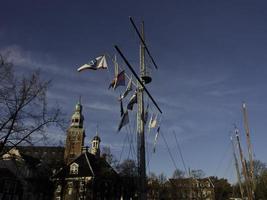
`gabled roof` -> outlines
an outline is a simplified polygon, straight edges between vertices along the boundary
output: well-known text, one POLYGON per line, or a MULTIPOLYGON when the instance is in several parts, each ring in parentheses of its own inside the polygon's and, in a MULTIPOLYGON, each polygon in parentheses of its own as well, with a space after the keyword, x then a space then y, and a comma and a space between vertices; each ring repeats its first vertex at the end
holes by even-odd
POLYGON ((89 177, 105 177, 116 176, 117 174, 113 168, 108 164, 104 158, 97 158, 92 154, 88 152, 84 152, 86 153, 83 153, 78 157, 67 165, 62 168, 53 176, 52 175, 52 179, 70 178, 89 177), (79 166, 78 170, 78 174, 71 174, 70 171, 70 165, 74 163, 77 163, 79 166))

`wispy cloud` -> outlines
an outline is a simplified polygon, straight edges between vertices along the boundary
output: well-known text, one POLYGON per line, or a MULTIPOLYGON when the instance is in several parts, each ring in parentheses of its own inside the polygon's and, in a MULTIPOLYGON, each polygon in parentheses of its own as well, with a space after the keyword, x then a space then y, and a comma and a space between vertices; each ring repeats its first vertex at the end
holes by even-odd
POLYGON ((52 58, 47 54, 42 54, 28 50, 25 49, 18 45, 10 45, 0 49, 0 52, 7 61, 10 62, 16 67, 22 68, 24 70, 34 70, 39 69, 44 72, 50 71, 49 72, 49 73, 53 73, 59 75, 59 76, 66 75, 70 74, 70 70, 68 68, 64 68, 58 64, 56 64, 52 62, 52 58))
POLYGON ((93 103, 88 104, 90 103, 83 104, 85 108, 86 107, 90 109, 100 110, 104 111, 115 112, 114 110, 114 106, 112 106, 112 104, 103 103, 97 102, 91 102, 93 103))

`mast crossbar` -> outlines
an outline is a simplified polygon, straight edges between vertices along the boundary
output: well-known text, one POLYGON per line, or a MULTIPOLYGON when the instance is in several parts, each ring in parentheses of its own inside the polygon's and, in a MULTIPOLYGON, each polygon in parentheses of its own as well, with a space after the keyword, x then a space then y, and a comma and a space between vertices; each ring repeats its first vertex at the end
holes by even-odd
POLYGON ((117 45, 114 46, 117 51, 120 55, 126 64, 137 80, 141 85, 144 89, 145 91, 152 101, 161 114, 162 114, 162 112, 160 108, 149 92, 145 86, 136 73, 130 64, 121 51, 117 45))

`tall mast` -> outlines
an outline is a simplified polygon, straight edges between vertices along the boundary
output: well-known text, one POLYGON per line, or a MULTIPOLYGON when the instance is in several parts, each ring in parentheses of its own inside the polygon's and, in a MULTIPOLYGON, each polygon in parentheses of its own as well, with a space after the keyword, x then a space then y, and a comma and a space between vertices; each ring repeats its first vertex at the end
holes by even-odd
MULTIPOLYGON (((147 199, 146 190, 146 168, 145 147, 145 140, 144 127, 143 116, 144 112, 143 87, 138 81, 137 98, 138 107, 137 116, 137 145, 138 153, 137 157, 138 161, 139 184, 139 199, 141 200, 145 200, 147 199)), ((140 44, 140 77, 143 77, 145 72, 145 49, 144 45, 141 41, 140 44)), ((144 40, 144 22, 142 22, 141 25, 141 35, 143 42, 144 40)), ((145 84, 144 80, 141 81, 145 84)))
POLYGON ((252 190, 253 192, 255 188, 254 175, 254 166, 253 155, 252 146, 250 138, 250 134, 248 122, 248 117, 247 112, 246 105, 247 104, 243 103, 242 108, 244 120, 244 124, 245 128, 246 136, 248 151, 250 164, 249 171, 249 176, 252 187, 253 188, 252 190))
POLYGON ((242 165, 242 171, 245 179, 245 183, 248 199, 249 200, 253 200, 251 194, 251 192, 248 175, 247 170, 246 162, 244 158, 240 142, 238 130, 236 127, 235 132, 238 145, 239 152, 242 165))
POLYGON ((141 34, 139 31, 134 22, 130 16, 131 25, 132 24, 140 40, 140 75, 139 77, 124 55, 120 49, 117 45, 114 46, 117 51, 124 61, 136 79, 138 84, 137 87, 137 102, 138 106, 137 115, 137 146, 138 176, 138 199, 143 200, 147 200, 146 187, 146 169, 145 146, 145 139, 143 115, 144 115, 144 91, 161 114, 162 112, 160 108, 150 93, 145 86, 145 84, 151 83, 152 79, 148 74, 146 70, 145 61, 145 50, 156 68, 158 68, 146 45, 144 39, 144 22, 142 22, 141 27, 141 34))
POLYGON ((239 170, 239 166, 235 150, 235 147, 234 142, 232 136, 231 136, 230 140, 231 138, 231 140, 233 152, 235 162, 235 166, 238 180, 240 191, 242 200, 244 199, 244 193, 241 181, 240 171, 239 170))

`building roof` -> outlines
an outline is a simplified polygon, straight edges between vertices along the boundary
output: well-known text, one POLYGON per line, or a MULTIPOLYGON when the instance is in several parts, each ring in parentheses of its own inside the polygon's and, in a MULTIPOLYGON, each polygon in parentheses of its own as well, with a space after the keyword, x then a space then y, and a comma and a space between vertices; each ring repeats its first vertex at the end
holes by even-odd
POLYGON ((20 147, 16 147, 20 152, 21 154, 25 156, 26 155, 36 158, 56 168, 59 166, 62 166, 64 162, 64 147, 45 146, 18 146, 20 147))
POLYGON ((105 177, 116 176, 117 174, 113 168, 108 164, 104 158, 98 158, 94 155, 88 152, 84 152, 78 157, 67 165, 58 171, 52 178, 53 179, 69 178, 86 177, 105 177), (79 166, 77 174, 71 174, 70 171, 70 166, 74 163, 75 163, 79 166))

